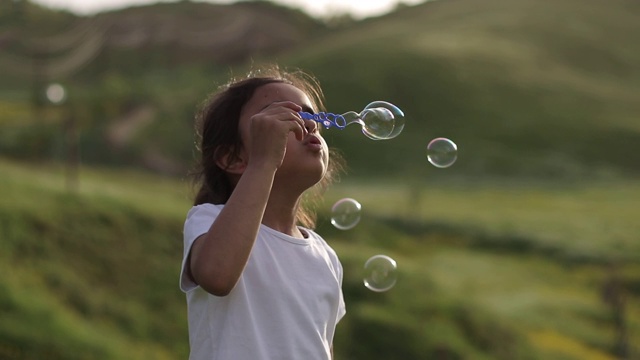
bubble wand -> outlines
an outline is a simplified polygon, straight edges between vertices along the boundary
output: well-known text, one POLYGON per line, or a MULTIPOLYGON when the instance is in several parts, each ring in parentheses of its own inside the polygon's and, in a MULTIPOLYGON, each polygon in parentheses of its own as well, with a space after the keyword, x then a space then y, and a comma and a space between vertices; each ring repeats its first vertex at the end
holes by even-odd
POLYGON ((349 125, 356 123, 361 125, 363 134, 368 137, 374 140, 384 140, 393 138, 399 135, 404 127, 404 113, 396 106, 390 103, 383 101, 375 101, 368 104, 359 114, 354 111, 349 111, 343 114, 338 114, 322 112, 314 114, 307 112, 298 112, 303 119, 312 120, 322 124, 327 129, 333 127, 343 130, 349 125))

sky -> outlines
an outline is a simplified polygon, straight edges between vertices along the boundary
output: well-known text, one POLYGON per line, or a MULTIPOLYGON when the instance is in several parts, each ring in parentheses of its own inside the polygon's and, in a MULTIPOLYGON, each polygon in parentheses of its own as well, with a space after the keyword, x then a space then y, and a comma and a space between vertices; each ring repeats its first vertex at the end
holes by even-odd
MULTIPOLYGON (((423 0, 273 0, 271 1, 292 7, 299 8, 313 16, 323 18, 347 13, 357 19, 362 19, 368 17, 381 15, 392 10, 400 3, 409 5, 413 5, 425 1, 423 0)), ((178 0, 30 0, 33 2, 49 7, 59 9, 65 9, 81 15, 90 15, 98 12, 118 9, 134 5, 140 5, 161 2, 174 2, 178 0)), ((235 0, 193 0, 196 1, 205 1, 215 3, 231 3, 235 0)))

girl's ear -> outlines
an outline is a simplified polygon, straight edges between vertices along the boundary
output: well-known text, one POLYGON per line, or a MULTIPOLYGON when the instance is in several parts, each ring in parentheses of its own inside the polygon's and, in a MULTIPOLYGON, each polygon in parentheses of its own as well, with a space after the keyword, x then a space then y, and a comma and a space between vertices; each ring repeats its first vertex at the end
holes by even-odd
POLYGON ((215 153, 216 161, 216 165, 227 173, 239 175, 243 173, 247 165, 244 154, 241 152, 243 151, 237 152, 229 150, 224 150, 219 148, 215 153))

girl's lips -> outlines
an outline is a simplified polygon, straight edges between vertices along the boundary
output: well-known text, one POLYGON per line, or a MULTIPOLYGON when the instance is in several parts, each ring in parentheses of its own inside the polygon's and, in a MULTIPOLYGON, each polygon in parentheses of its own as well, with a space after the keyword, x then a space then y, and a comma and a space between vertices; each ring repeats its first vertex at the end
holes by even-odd
POLYGON ((304 145, 310 148, 318 150, 321 150, 323 147, 322 141, 317 136, 313 135, 308 135, 306 139, 304 140, 303 145, 304 145))
POLYGON ((313 135, 308 135, 304 142, 305 145, 321 145, 322 143, 320 139, 317 136, 313 135))

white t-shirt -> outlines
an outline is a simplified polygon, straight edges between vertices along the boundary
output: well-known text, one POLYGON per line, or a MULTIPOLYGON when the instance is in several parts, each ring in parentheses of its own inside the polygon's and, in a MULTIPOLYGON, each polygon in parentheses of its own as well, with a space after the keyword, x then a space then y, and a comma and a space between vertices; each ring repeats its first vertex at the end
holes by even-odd
POLYGON ((302 232, 308 234, 306 239, 298 239, 261 225, 247 264, 236 286, 227 296, 219 297, 210 294, 197 285, 186 275, 185 268, 186 260, 194 240, 208 231, 223 205, 203 204, 194 207, 188 212, 184 228, 184 254, 179 287, 187 296, 190 352, 190 360, 326 360, 331 358, 330 350, 337 322, 345 315, 345 307, 342 291, 342 267, 334 250, 318 235, 309 229, 301 228, 302 232))

